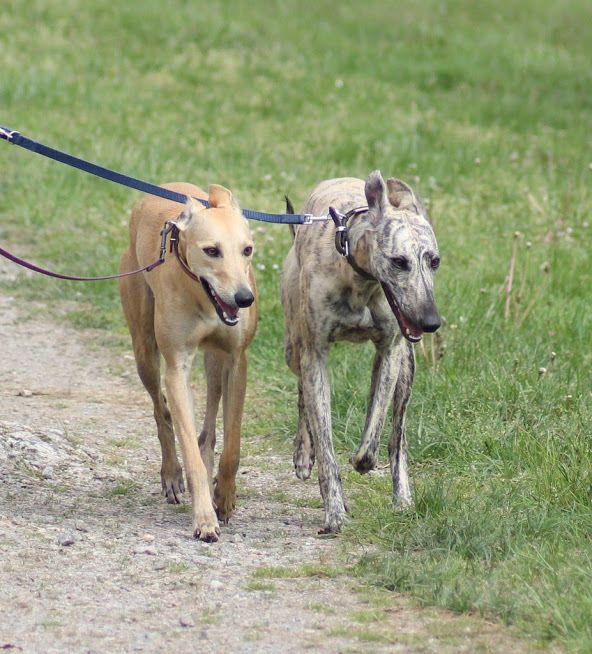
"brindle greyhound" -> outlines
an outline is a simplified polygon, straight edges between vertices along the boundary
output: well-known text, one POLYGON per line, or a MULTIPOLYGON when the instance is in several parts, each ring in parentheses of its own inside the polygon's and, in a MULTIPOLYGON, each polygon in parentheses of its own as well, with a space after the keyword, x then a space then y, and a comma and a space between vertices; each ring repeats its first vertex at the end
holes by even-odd
POLYGON ((410 187, 398 179, 390 178, 385 183, 379 171, 375 171, 365 180, 346 178, 324 181, 315 188, 304 205, 303 212, 315 215, 327 214, 330 209, 350 222, 347 226, 347 257, 341 256, 334 246, 335 231, 331 222, 318 223, 297 229, 293 246, 285 261, 282 278, 282 301, 286 321, 285 352, 288 365, 299 378, 299 418, 294 455, 295 474, 302 480, 310 476, 316 453, 320 488, 325 510, 324 533, 338 532, 342 527, 347 511, 333 448, 329 381, 327 369, 328 352, 332 342, 345 339, 356 343, 371 340, 376 347, 366 422, 359 448, 351 462, 361 474, 375 468, 379 441, 389 402, 393 401, 393 424, 389 450, 395 504, 405 508, 413 503, 408 470, 404 420, 414 375, 415 362, 412 344, 420 340, 423 332, 434 332, 440 327, 440 318, 433 298, 433 279, 440 262, 436 240, 423 205, 410 187))
POLYGON ((193 536, 205 541, 216 541, 220 532, 217 518, 227 522, 235 506, 235 480, 240 454, 240 430, 245 393, 247 362, 245 350, 254 336, 256 325, 255 282, 251 265, 253 242, 248 225, 230 191, 219 185, 209 186, 209 195, 191 184, 175 183, 164 187, 188 195, 188 202, 179 216, 176 203, 148 195, 133 209, 130 220, 130 243, 121 260, 122 272, 149 264, 159 250, 159 233, 165 221, 176 219, 178 261, 172 256, 150 273, 120 279, 120 296, 131 335, 138 373, 153 402, 155 419, 162 452, 161 478, 163 491, 169 503, 177 503, 184 488, 182 470, 177 459, 174 431, 179 441, 188 485, 192 500, 193 536), (198 444, 190 385, 191 368, 197 347, 203 348, 207 383, 207 403, 204 423, 198 444), (221 395, 223 396, 224 444, 215 485, 213 475, 216 416, 221 395), (170 412, 161 389, 160 353, 166 362, 165 382, 170 412), (191 196, 208 199, 210 207, 206 209, 192 200, 191 196))

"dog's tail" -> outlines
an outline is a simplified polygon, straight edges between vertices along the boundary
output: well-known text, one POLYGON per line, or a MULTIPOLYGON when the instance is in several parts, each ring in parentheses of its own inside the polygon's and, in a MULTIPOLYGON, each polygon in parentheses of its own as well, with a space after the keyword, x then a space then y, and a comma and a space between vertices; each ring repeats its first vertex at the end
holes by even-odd
MULTIPOLYGON (((285 195, 286 207, 286 213, 289 214, 295 214, 295 211, 293 205, 291 201, 287 195, 285 195)), ((296 226, 292 224, 289 225, 289 226, 292 237, 293 241, 294 240, 296 233, 296 226)))

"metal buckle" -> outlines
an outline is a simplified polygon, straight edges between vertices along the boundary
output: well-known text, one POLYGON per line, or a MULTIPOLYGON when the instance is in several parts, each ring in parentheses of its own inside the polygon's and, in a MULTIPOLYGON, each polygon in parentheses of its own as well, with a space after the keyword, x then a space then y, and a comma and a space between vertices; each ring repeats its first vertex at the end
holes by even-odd
MULTIPOLYGON (((163 227, 160 232, 161 241, 160 248, 160 260, 164 261, 166 253, 166 242, 168 234, 173 231, 176 225, 173 221, 166 221, 163 227)), ((177 239, 171 236, 170 243, 170 248, 171 253, 173 249, 173 241, 177 239)))
POLYGON ((329 207, 329 215, 335 225, 335 246, 339 254, 345 257, 349 257, 348 229, 346 224, 347 216, 343 214, 333 207, 329 207))

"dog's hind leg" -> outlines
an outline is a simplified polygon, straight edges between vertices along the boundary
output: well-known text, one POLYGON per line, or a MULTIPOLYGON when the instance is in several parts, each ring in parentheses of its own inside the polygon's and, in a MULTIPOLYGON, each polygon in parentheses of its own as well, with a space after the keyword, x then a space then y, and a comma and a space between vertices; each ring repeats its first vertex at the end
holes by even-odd
POLYGON ((210 489, 212 496, 214 491, 213 482, 214 457, 216 438, 216 422, 220 400, 222 393, 222 365, 215 353, 207 351, 204 355, 204 365, 207 382, 207 400, 206 409, 203 426, 199 438, 199 443, 202 459, 207 470, 210 489))
MULTIPOLYGON (((138 374, 153 402, 155 420, 162 454, 161 477, 162 490, 169 503, 179 503, 184 487, 182 470, 177 457, 172 420, 161 386, 160 367, 160 356, 154 332, 154 299, 151 291, 141 276, 120 278, 120 292, 124 311, 131 335, 138 374)), ((121 270, 129 270, 138 265, 127 253, 122 257, 121 270)))
POLYGON ((368 402, 368 410, 364 429, 359 449, 351 460, 353 466, 359 473, 365 473, 375 468, 377 460, 377 452, 389 404, 395 387, 397 354, 395 343, 391 339, 387 346, 381 346, 377 344, 373 367, 370 394, 368 402))
POLYGON ((415 371, 415 359, 413 346, 405 340, 402 344, 401 361, 394 394, 393 405, 393 426, 391 438, 389 445, 389 454, 393 484, 393 502, 396 508, 406 508, 413 505, 412 487, 408 470, 407 445, 405 431, 405 418, 406 410, 410 397, 415 371))
POLYGON ((247 356, 244 350, 232 355, 225 357, 222 381, 224 425, 224 447, 220 457, 214 493, 214 502, 216 506, 218 517, 222 522, 227 523, 235 508, 236 488, 236 475, 239 468, 241 428, 242 419, 246 388, 247 366, 247 356))
POLYGON ((302 384, 299 378, 298 389, 298 408, 299 412, 298 421, 298 431, 294 441, 294 450, 293 459, 296 476, 302 480, 306 480, 310 477, 315 458, 314 446, 306 422, 302 384))
POLYGON ((327 351, 310 344, 301 349, 301 377, 305 418, 309 431, 313 438, 318 467, 319 484, 325 511, 325 523, 322 533, 335 533, 340 531, 346 518, 346 509, 339 470, 335 457, 332 441, 332 430, 329 377, 327 367, 327 351))

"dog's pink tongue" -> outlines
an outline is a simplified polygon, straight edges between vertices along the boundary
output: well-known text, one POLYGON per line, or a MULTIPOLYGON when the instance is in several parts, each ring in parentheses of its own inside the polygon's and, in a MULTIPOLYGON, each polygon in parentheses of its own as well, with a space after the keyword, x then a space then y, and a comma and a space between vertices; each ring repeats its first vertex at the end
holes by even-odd
POLYGON ((403 332, 408 336, 415 340, 421 339, 423 333, 421 329, 412 324, 406 317, 403 312, 399 310, 399 314, 400 326, 403 332))
POLYGON ((233 307, 227 304, 216 294, 216 299, 219 305, 227 316, 230 318, 236 318, 238 314, 239 308, 237 307, 233 307))

